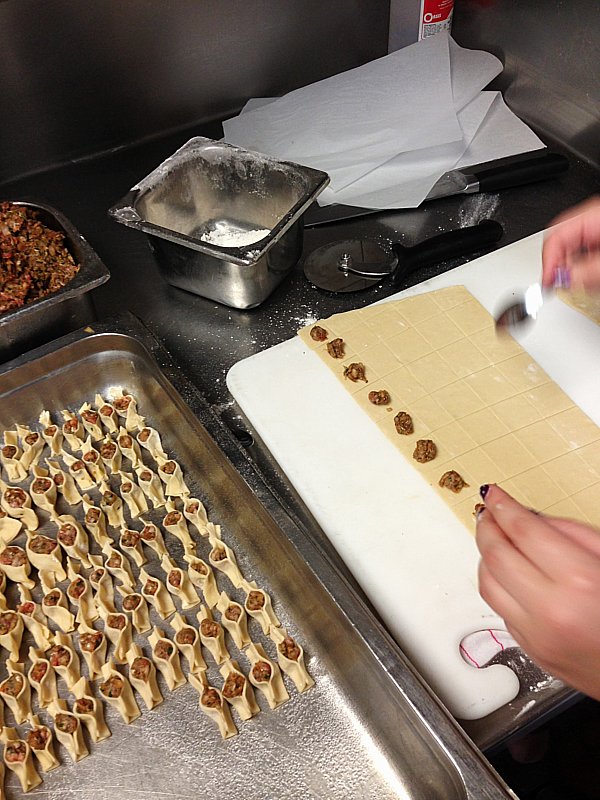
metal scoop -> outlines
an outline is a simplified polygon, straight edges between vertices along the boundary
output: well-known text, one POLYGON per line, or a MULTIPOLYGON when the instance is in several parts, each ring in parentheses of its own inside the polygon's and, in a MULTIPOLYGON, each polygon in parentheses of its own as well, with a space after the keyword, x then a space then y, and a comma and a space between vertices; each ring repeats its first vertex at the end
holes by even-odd
POLYGON ((409 248, 397 242, 391 245, 391 251, 387 250, 376 242, 368 239, 343 240, 334 242, 316 249, 307 256, 304 265, 305 276, 315 287, 332 292, 351 292, 366 289, 391 276, 396 284, 418 269, 486 249, 497 242, 503 234, 503 228, 497 221, 485 220, 475 225, 457 229, 427 239, 409 248))
POLYGON ((570 284, 568 269, 564 268, 558 268, 555 273, 553 287, 549 289, 542 287, 540 283, 535 283, 529 286, 517 300, 508 305, 495 318, 496 328, 502 330, 523 328, 536 320, 543 306, 545 300, 551 296, 555 288, 568 288, 570 284))

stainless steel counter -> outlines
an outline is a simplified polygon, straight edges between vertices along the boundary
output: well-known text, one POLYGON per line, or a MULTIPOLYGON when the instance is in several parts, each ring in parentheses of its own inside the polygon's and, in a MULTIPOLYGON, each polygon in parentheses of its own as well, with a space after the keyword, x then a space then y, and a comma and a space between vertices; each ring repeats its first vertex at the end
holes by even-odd
MULTIPOLYGON (((111 272, 111 280, 93 294, 100 319, 126 309, 136 314, 169 352, 190 381, 199 388, 214 412, 246 442, 245 424, 227 391, 224 378, 233 363, 293 336, 299 327, 315 318, 373 303, 409 285, 386 283, 357 294, 332 295, 314 289, 305 281, 300 263, 289 278, 256 310, 238 311, 168 286, 161 278, 145 239, 137 232, 123 228, 108 219, 107 210, 124 192, 194 134, 220 138, 220 126, 206 126, 202 130, 192 129, 129 149, 82 161, 11 183, 0 184, 0 198, 47 202, 65 213, 94 247, 111 272)), ((567 174, 549 181, 492 194, 439 199, 415 210, 379 214, 347 222, 305 230, 304 253, 335 239, 369 237, 380 241, 399 240, 408 246, 439 232, 492 218, 503 224, 505 233, 498 246, 506 245, 544 228, 557 213, 600 189, 598 173, 586 163, 573 158, 567 174)), ((485 719, 463 726, 481 748, 491 748, 577 699, 573 693, 560 686, 532 698, 541 677, 519 654, 512 654, 524 684, 517 700, 485 719)), ((247 449, 290 514, 335 558, 328 543, 260 443, 256 441, 247 449)), ((456 260, 417 272, 409 279, 412 285, 464 262, 456 260)))

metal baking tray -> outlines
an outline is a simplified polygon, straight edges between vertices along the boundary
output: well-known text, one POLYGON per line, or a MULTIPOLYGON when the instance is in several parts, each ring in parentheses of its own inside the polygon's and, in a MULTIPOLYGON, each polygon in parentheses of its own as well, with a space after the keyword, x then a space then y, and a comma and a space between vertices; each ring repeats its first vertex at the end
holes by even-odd
MULTIPOLYGON (((165 703, 127 727, 108 706, 105 714, 114 736, 90 748, 91 755, 75 765, 61 752, 62 767, 44 776, 44 783, 30 794, 107 800, 126 796, 132 800, 151 797, 282 798, 401 798, 405 800, 491 800, 515 797, 427 688, 396 645, 333 564, 283 510, 230 432, 225 429, 157 342, 131 314, 96 325, 94 331, 78 331, 0 368, 0 428, 37 419, 41 410, 76 409, 97 392, 108 393, 109 387, 122 386, 136 395, 147 422, 161 432, 164 448, 181 463, 191 493, 205 502, 211 520, 222 525, 224 539, 235 551, 242 571, 269 591, 281 621, 304 646, 307 665, 317 684, 303 695, 290 688, 291 700, 273 712, 259 699, 261 714, 239 725, 239 736, 222 741, 213 723, 199 711, 197 692, 188 684, 171 694, 165 690, 165 703)), ((8 797, 21 796, 14 775, 7 776, 8 797)), ((213 664, 208 675, 220 686, 213 664)), ((263 641, 254 627, 252 639, 263 641)))
POLYGON ((128 192, 108 213, 116 221, 145 233, 163 278, 172 285, 236 308, 252 308, 262 303, 291 271, 300 258, 303 244, 303 214, 330 181, 326 173, 290 162, 282 161, 219 141, 196 136, 186 143, 128 192), (258 230, 268 232, 258 240, 243 246, 235 245, 236 237, 258 230), (219 244, 207 242, 203 237, 216 233, 219 244))
POLYGON ((69 283, 49 296, 32 302, 20 308, 0 314, 0 361, 6 361, 42 344, 85 325, 96 317, 90 291, 109 280, 110 273, 91 246, 64 215, 59 211, 47 205, 19 200, 8 200, 13 204, 30 208, 38 212, 40 221, 49 228, 64 232, 66 246, 80 268, 77 274, 69 283))

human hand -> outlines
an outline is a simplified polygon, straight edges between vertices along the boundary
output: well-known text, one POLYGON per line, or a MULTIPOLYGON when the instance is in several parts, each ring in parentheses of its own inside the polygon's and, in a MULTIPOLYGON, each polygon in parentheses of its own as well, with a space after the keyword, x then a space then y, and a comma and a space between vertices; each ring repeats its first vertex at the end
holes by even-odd
POLYGON ((486 507, 478 514, 476 540, 481 557, 479 569, 479 590, 483 598, 504 620, 508 631, 531 658, 552 675, 600 701, 600 531, 587 525, 569 520, 543 516, 527 509, 496 485, 480 490, 486 507))
POLYGON ((552 227, 546 232, 542 253, 542 285, 547 287, 554 286, 557 268, 566 267, 569 271, 571 288, 592 291, 600 291, 600 196, 595 196, 575 206, 554 219, 551 223, 552 227))

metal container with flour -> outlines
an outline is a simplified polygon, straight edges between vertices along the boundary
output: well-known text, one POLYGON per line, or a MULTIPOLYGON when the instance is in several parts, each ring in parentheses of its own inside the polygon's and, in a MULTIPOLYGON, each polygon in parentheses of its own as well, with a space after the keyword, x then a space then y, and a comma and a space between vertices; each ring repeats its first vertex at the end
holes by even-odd
POLYGON ((281 161, 222 142, 196 136, 184 145, 133 188, 108 212, 116 221, 146 233, 163 277, 170 284, 236 308, 252 308, 263 302, 300 259, 303 241, 303 214, 329 181, 326 173, 289 162, 281 161))

